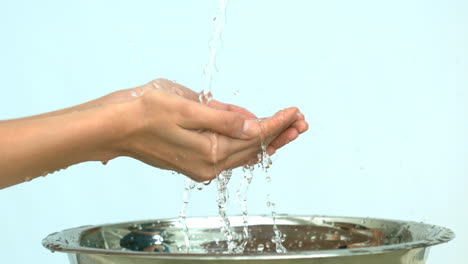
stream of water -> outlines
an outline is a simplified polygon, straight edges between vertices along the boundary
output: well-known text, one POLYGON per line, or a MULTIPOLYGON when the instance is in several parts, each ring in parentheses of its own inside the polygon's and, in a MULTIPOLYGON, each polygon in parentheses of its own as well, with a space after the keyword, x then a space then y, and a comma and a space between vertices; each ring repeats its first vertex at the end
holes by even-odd
MULTIPOLYGON (((222 223, 220 230, 226 238, 227 250, 225 253, 243 253, 247 244, 250 239, 248 225, 247 192, 253 177, 254 166, 247 166, 243 167, 243 176, 239 188, 236 193, 241 208, 243 223, 242 240, 237 244, 234 240, 234 234, 226 211, 229 197, 228 184, 233 173, 232 169, 227 171, 219 172, 215 163, 213 170, 217 178, 217 197, 218 213, 221 219, 222 223)), ((203 104, 207 104, 213 99, 212 88, 214 75, 218 70, 216 63, 218 52, 222 44, 222 34, 224 26, 226 22, 226 13, 228 0, 219 0, 219 5, 215 17, 213 18, 214 26, 214 31, 211 39, 209 42, 209 58, 204 70, 206 85, 199 95, 199 101, 203 104)), ((186 222, 186 210, 189 202, 190 194, 196 183, 188 178, 185 183, 183 197, 183 203, 180 212, 179 221, 182 226, 184 231, 186 252, 190 252, 190 238, 189 229, 186 222)), ((267 205, 271 212, 273 223, 273 234, 272 241, 276 246, 276 252, 281 253, 287 252, 282 243, 284 239, 276 224, 276 206, 271 198, 270 191, 268 191, 267 198, 267 205)), ((265 175, 266 182, 271 186, 271 178, 268 173, 268 170, 272 164, 271 158, 266 151, 266 146, 262 143, 261 147, 263 151, 258 155, 259 165, 265 175)), ((212 157, 215 161, 218 147, 218 141, 217 134, 213 133, 211 136, 212 152, 212 157)), ((203 185, 198 184, 198 189, 202 189, 203 185)))

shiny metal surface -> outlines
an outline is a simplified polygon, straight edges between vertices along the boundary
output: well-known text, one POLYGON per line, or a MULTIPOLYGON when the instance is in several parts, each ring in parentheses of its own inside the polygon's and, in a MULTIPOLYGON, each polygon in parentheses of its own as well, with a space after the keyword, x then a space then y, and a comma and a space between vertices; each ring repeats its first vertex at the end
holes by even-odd
MULTIPOLYGON (((284 215, 277 218, 278 227, 285 236, 283 244, 289 252, 280 254, 275 252, 275 245, 271 240, 273 234, 271 216, 249 216, 249 228, 251 236, 243 254, 226 254, 227 246, 226 240, 219 229, 222 223, 218 217, 195 218, 187 218, 192 249, 188 252, 185 247, 183 230, 177 219, 142 221, 96 226, 85 226, 51 234, 43 240, 43 245, 50 250, 68 253, 72 264, 142 263, 203 263, 232 263, 233 261, 241 263, 343 263, 422 264, 426 262, 428 247, 450 241, 454 236, 453 232, 447 228, 420 223, 378 219, 343 217, 309 216, 290 216, 284 215), (260 243, 264 249, 259 253, 260 243)), ((232 227, 237 235, 234 239, 240 243, 242 239, 242 217, 230 217, 232 227)))

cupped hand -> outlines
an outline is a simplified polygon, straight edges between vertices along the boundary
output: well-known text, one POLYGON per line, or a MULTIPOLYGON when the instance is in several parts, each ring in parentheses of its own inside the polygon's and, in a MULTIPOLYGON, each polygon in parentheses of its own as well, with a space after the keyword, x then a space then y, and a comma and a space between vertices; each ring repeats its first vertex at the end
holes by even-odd
POLYGON ((261 144, 268 146, 267 150, 271 155, 278 149, 296 138, 307 129, 307 123, 296 107, 285 109, 268 118, 258 119, 246 109, 212 100, 208 105, 198 103, 198 94, 187 88, 173 82, 163 79, 158 79, 146 85, 132 89, 126 90, 134 99, 135 108, 133 124, 134 129, 122 141, 122 147, 127 155, 159 168, 173 170, 186 175, 197 181, 204 181, 213 179, 221 171, 241 166, 257 159, 257 154, 261 152, 261 144))
MULTIPOLYGON (((268 147, 267 151, 270 155, 274 154, 277 150, 295 139, 301 134, 308 130, 308 123, 306 122, 303 113, 297 112, 298 117, 293 123, 272 141, 268 147)), ((146 89, 148 85, 152 87, 156 89, 160 89, 172 94, 174 94, 195 102, 199 102, 200 94, 184 86, 172 81, 165 79, 157 79, 142 87, 138 87, 137 89, 140 94, 146 89)), ((235 105, 223 103, 216 100, 210 100, 207 105, 212 108, 225 111, 238 113, 249 119, 258 119, 255 115, 246 109, 235 105)))
MULTIPOLYGON (((166 92, 186 99, 198 103, 200 94, 184 86, 172 81, 165 79, 156 79, 145 85, 113 93, 97 100, 94 104, 101 104, 114 103, 131 100, 142 95, 147 91, 154 89, 161 90, 166 92)), ((268 147, 267 152, 270 154, 274 154, 277 150, 295 139, 301 134, 308 130, 308 124, 305 120, 303 114, 298 113, 298 117, 293 124, 292 124, 273 140, 268 147)), ((207 105, 211 108, 240 114, 246 118, 253 119, 258 119, 255 115, 246 109, 235 105, 223 103, 216 100, 210 100, 207 105)), ((232 137, 236 137, 238 135, 231 135, 232 137)))

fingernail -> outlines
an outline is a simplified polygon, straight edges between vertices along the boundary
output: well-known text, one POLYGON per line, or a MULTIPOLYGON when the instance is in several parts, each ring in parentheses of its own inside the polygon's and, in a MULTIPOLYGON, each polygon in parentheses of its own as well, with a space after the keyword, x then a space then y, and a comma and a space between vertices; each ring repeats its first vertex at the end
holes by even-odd
POLYGON ((243 131, 242 132, 243 136, 248 137, 250 137, 257 134, 256 129, 257 131, 255 124, 258 123, 254 120, 251 120, 249 119, 244 121, 243 131))
POLYGON ((248 136, 249 134, 249 132, 251 125, 249 121, 250 120, 246 120, 245 119, 242 133, 244 136, 248 136))

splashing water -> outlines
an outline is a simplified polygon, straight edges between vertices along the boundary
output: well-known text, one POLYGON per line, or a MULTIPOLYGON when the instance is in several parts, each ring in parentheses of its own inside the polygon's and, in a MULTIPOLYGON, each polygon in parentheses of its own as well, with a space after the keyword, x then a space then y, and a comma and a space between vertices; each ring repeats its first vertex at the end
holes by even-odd
POLYGON ((245 165, 242 170, 244 175, 242 179, 238 190, 237 191, 237 198, 240 204, 242 213, 243 221, 243 238, 242 242, 238 245, 236 249, 236 253, 243 253, 246 246, 249 240, 248 220, 247 197, 247 192, 253 177, 254 166, 245 165))
POLYGON ((191 192, 195 183, 191 179, 187 177, 185 181, 184 187, 183 200, 182 206, 180 210, 179 219, 179 223, 181 224, 184 234, 185 249, 187 253, 190 251, 190 238, 187 224, 186 219, 186 212, 190 197, 191 192))
POLYGON ((271 181, 272 183, 271 177, 268 172, 268 171, 272 164, 271 156, 267 152, 267 148, 262 139, 261 150, 262 150, 261 154, 258 154, 259 162, 260 160, 259 166, 262 170, 264 172, 265 178, 267 185, 268 191, 266 199, 266 203, 271 212, 272 219, 273 223, 273 234, 272 241, 276 246, 276 253, 285 253, 287 252, 286 248, 282 244, 283 240, 284 242, 283 236, 277 225, 276 220, 277 213, 276 212, 276 205, 272 198, 270 193, 271 191, 271 181))
MULTIPOLYGON (((238 246, 234 240, 234 235, 226 210, 229 194, 227 186, 232 175, 232 170, 227 170, 219 173, 216 162, 215 162, 213 168, 215 175, 217 175, 217 197, 218 213, 222 221, 222 224, 220 229, 226 238, 228 248, 226 253, 243 253, 249 239, 247 200, 247 191, 253 177, 254 166, 245 166, 243 169, 243 177, 237 193, 237 197, 240 204, 243 217, 243 228, 242 241, 238 246)), ((222 33, 226 20, 226 11, 229 0, 219 0, 219 6, 214 20, 214 31, 211 39, 209 43, 209 60, 205 67, 204 72, 206 84, 204 89, 199 93, 199 101, 203 104, 207 104, 213 99, 212 90, 212 86, 214 74, 218 71, 216 60, 218 52, 222 44, 222 33)), ((188 229, 186 221, 186 209, 188 204, 191 191, 195 187, 195 183, 191 180, 187 179, 184 187, 183 204, 180 213, 179 220, 184 230, 186 251, 190 252, 190 241, 188 229)), ((276 224, 276 213, 275 204, 272 200, 269 192, 267 198, 267 204, 271 211, 273 222, 273 234, 272 242, 276 244, 276 252, 281 253, 288 252, 282 244, 283 240, 282 235, 276 224)), ((267 153, 262 138, 262 152, 259 156, 260 166, 264 172, 267 183, 271 184, 271 178, 268 173, 268 170, 272 164, 271 158, 267 153)), ((216 161, 218 145, 218 138, 216 133, 211 134, 212 150, 212 159, 216 161)), ((265 245, 259 245, 258 251, 263 252, 265 245)), ((202 190, 203 186, 199 184, 197 188, 202 190)), ((268 242, 265 247, 270 247, 268 242)), ((236 91, 235 96, 240 92, 236 91)))
POLYGON ((222 220, 222 225, 220 229, 225 236, 227 240, 228 249, 226 253, 234 253, 237 246, 235 242, 234 243, 233 233, 230 226, 230 222, 227 216, 226 209, 227 203, 229 196, 228 189, 227 191, 227 186, 232 175, 232 170, 226 170, 219 174, 217 178, 217 195, 218 213, 222 220))
POLYGON ((203 190, 204 186, 204 183, 197 183, 197 185, 196 185, 198 190, 201 190, 199 191, 203 190))
MULTIPOLYGON (((213 99, 212 90, 213 75, 218 71, 216 63, 217 55, 222 43, 222 33, 225 23, 228 0, 220 0, 216 15, 213 20, 214 22, 214 31, 211 39, 209 43, 209 58, 204 70, 206 84, 204 89, 199 93, 199 101, 203 104, 207 104, 213 99)), ((218 212, 222 220, 221 232, 224 234, 227 240, 228 248, 227 254, 234 252, 236 245, 233 239, 233 234, 230 226, 230 222, 227 216, 226 209, 228 194, 227 185, 232 175, 232 170, 227 170, 218 174, 216 162, 214 162, 214 172, 217 177, 217 198, 218 212)), ((213 162, 217 160, 218 139, 216 134, 214 132, 211 136, 212 148, 212 154, 213 162)))
MULTIPOLYGON (((204 72, 206 84, 204 89, 199 93, 199 100, 201 104, 208 104, 213 98, 211 91, 214 72, 217 71, 216 64, 216 58, 218 50, 221 45, 221 35, 225 22, 225 17, 228 0, 220 0, 220 2, 217 13, 214 19, 215 29, 210 42, 209 43, 209 60, 205 67, 204 72)), ((229 248, 233 248, 232 241, 232 233, 230 229, 230 224, 226 214, 226 203, 228 195, 226 186, 232 172, 223 172, 217 177, 218 187, 217 201, 219 213, 223 221, 223 226, 221 230, 227 237, 229 248)), ((188 205, 191 191, 196 184, 191 179, 187 178, 185 183, 182 207, 180 211, 179 221, 184 230, 186 252, 190 252, 190 241, 187 223, 186 222, 186 209, 188 205)), ((211 137, 212 145, 212 156, 213 160, 216 160, 217 150, 217 135, 213 133, 211 137)), ((216 163, 213 169, 216 176, 217 174, 216 163)), ((202 190, 204 185, 198 185, 197 189, 202 190)), ((208 181, 205 185, 209 185, 212 181, 208 181)), ((228 251, 232 251, 234 249, 228 249, 228 251)))
POLYGON ((212 99, 212 85, 214 73, 218 71, 216 63, 217 54, 222 44, 222 34, 226 19, 226 13, 228 2, 228 0, 220 0, 218 9, 216 14, 213 20, 214 22, 214 31, 211 39, 209 43, 209 58, 208 62, 205 67, 204 72, 205 77, 206 85, 202 92, 200 93, 199 98, 200 102, 205 104, 209 103, 212 99))

